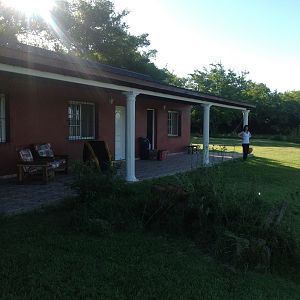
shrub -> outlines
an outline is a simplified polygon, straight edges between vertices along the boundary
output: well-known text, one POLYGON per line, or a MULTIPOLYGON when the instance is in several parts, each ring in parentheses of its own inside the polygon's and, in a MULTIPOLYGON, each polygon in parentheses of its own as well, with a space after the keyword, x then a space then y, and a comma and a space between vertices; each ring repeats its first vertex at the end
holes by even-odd
POLYGON ((223 181, 224 175, 220 167, 202 169, 190 173, 153 181, 129 184, 112 173, 100 174, 88 165, 76 165, 77 180, 74 185, 80 196, 80 202, 74 214, 73 224, 85 231, 98 234, 106 234, 114 230, 135 229, 140 228, 166 234, 179 235, 186 235, 195 241, 199 246, 215 256, 224 263, 230 265, 235 269, 247 270, 251 269, 263 271, 274 269, 284 266, 294 266, 297 259, 297 244, 293 232, 290 227, 274 219, 274 210, 269 213, 270 209, 252 187, 247 191, 240 192, 234 188, 228 188, 223 181))
POLYGON ((156 230, 162 233, 183 234, 184 225, 185 199, 188 193, 183 189, 179 186, 168 184, 154 184, 151 188, 151 192, 145 201, 141 219, 143 227, 147 230, 156 230))
POLYGON ((82 163, 75 163, 74 168, 75 180, 72 186, 78 193, 80 202, 76 209, 82 211, 77 214, 74 214, 75 219, 81 219, 80 223, 76 220, 75 224, 83 224, 84 228, 88 223, 92 226, 92 222, 101 223, 99 219, 109 223, 114 228, 119 229, 128 227, 129 223, 132 223, 135 218, 134 215, 134 210, 138 205, 134 201, 134 196, 136 192, 132 185, 125 182, 122 178, 115 175, 114 172, 100 173, 93 167, 82 163))
POLYGON ((224 263, 230 265, 236 269, 265 271, 278 268, 282 266, 294 266, 297 259, 297 246, 294 234, 290 227, 281 223, 266 226, 266 222, 270 209, 259 195, 252 188, 247 191, 239 192, 234 189, 225 188, 222 178, 222 170, 217 168, 213 170, 202 170, 202 174, 198 171, 194 173, 174 177, 164 184, 160 192, 156 190, 155 197, 148 199, 148 203, 145 209, 147 216, 152 216, 151 223, 146 223, 148 229, 175 235, 184 234, 190 237, 202 248, 210 252, 224 263), (215 177, 210 176, 211 172, 215 173, 215 177))
POLYGON ((126 182, 122 178, 115 175, 113 171, 110 171, 105 173, 101 173, 93 166, 84 163, 76 162, 73 166, 73 172, 75 175, 75 180, 72 186, 77 192, 79 196, 80 202, 92 202, 96 199, 104 199, 108 198, 125 190, 126 182))

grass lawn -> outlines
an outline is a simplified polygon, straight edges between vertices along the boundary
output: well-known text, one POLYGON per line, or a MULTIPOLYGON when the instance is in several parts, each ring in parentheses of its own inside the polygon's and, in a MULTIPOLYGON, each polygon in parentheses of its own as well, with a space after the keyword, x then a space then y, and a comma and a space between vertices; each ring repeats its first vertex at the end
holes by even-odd
MULTIPOLYGON (((170 238, 136 232, 121 232, 106 236, 99 236, 80 233, 70 226, 70 209, 67 205, 60 208, 49 210, 43 213, 36 213, 8 218, 0 218, 0 299, 209 299, 300 299, 300 274, 262 274, 251 272, 244 274, 233 274, 209 257, 203 254, 190 240, 181 238, 170 238)), ((225 163, 222 169, 223 179, 230 188, 243 189, 254 188, 261 193, 261 197, 270 203, 277 203, 284 199, 288 200, 295 229, 300 242, 300 199, 291 197, 291 193, 300 193, 300 145, 289 143, 253 139, 254 157, 246 162, 225 163)), ((211 143, 230 146, 239 144, 239 140, 221 139, 212 139, 211 143)), ((200 141, 195 138, 192 142, 196 143, 200 141)))

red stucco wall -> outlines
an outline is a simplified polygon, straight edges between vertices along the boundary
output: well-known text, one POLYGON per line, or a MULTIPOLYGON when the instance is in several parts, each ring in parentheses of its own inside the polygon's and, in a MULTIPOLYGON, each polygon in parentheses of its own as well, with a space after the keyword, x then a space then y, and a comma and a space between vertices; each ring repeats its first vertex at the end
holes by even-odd
MULTIPOLYGON (((10 135, 8 143, 0 144, 0 175, 12 174, 16 172, 16 148, 19 146, 43 142, 50 142, 57 154, 69 154, 72 159, 80 159, 82 155, 83 141, 68 141, 68 126, 67 109, 69 101, 85 101, 97 103, 98 113, 98 139, 107 141, 111 151, 114 155, 115 123, 114 118, 116 105, 126 105, 125 96, 120 93, 110 92, 106 90, 48 80, 25 77, 0 73, 0 93, 4 93, 8 97, 10 122, 10 135), (110 97, 115 100, 110 104, 110 97)), ((165 102, 161 99, 146 98, 141 95, 137 97, 136 108, 136 151, 137 157, 139 152, 138 137, 146 136, 147 126, 147 108, 156 109, 157 149, 166 149, 170 152, 182 152, 190 140, 190 105, 185 105, 169 102, 165 102), (182 120, 181 137, 167 137, 167 114, 168 110, 177 110, 181 112, 182 120)))

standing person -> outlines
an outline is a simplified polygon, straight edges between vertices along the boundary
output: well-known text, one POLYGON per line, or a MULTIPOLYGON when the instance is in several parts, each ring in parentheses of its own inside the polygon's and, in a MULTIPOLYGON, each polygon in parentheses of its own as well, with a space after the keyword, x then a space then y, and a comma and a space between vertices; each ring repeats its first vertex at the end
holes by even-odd
POLYGON ((238 136, 242 137, 243 156, 243 160, 246 160, 249 153, 249 146, 250 142, 251 134, 248 129, 248 125, 245 125, 242 132, 239 133, 238 136))

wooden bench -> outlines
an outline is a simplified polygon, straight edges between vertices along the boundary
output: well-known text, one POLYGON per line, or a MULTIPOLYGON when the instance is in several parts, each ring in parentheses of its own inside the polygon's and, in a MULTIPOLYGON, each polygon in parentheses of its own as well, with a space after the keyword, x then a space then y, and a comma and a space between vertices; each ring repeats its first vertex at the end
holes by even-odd
POLYGON ((17 174, 19 183, 24 183, 24 179, 32 179, 34 178, 41 179, 47 184, 50 178, 54 178, 55 174, 55 168, 54 163, 46 160, 41 160, 35 159, 32 153, 30 146, 23 146, 18 148, 17 149, 17 154, 18 158, 17 165, 17 174))
POLYGON ((18 182, 22 184, 26 178, 37 177, 42 179, 45 184, 47 184, 49 180, 49 179, 53 179, 55 177, 55 173, 53 167, 47 162, 23 162, 17 164, 17 174, 18 182))

